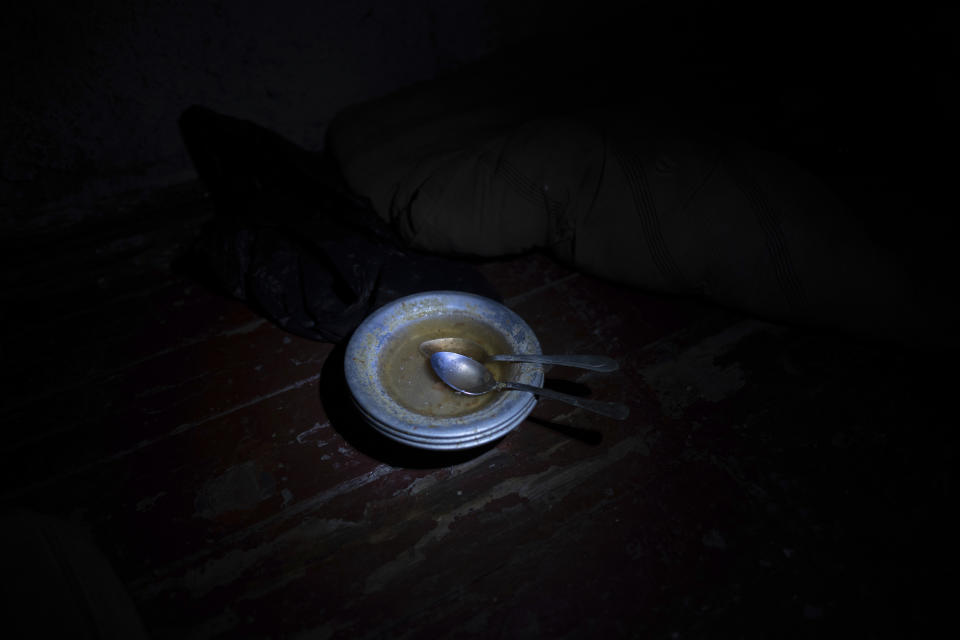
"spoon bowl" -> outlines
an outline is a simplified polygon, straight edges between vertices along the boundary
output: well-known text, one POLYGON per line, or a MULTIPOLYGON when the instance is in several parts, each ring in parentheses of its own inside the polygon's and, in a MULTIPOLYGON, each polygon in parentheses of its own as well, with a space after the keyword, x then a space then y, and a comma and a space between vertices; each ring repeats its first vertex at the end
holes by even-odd
POLYGON ((629 408, 621 403, 602 402, 590 400, 542 388, 515 382, 498 382, 483 364, 462 354, 451 352, 439 351, 430 356, 431 366, 441 380, 456 391, 468 395, 478 395, 503 390, 515 390, 524 391, 564 402, 614 419, 623 420, 629 415, 629 408))
POLYGON ((451 352, 460 354, 466 356, 479 362, 486 362, 490 357, 486 350, 479 344, 469 339, 457 337, 447 337, 429 340, 422 342, 419 346, 420 353, 429 359, 434 353, 441 352, 451 352))

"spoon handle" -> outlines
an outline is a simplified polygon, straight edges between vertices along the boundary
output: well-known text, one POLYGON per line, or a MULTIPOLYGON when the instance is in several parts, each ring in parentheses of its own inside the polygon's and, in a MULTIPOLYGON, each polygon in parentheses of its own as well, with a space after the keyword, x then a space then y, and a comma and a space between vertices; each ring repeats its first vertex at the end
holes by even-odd
POLYGON ((591 355, 554 355, 513 354, 509 355, 496 355, 488 357, 487 361, 516 362, 521 362, 567 366, 585 369, 597 372, 611 372, 618 369, 618 363, 611 358, 605 356, 591 355))
POLYGON ((557 400, 609 417, 619 420, 624 420, 629 414, 629 407, 622 403, 595 401, 547 389, 514 382, 504 382, 499 384, 502 388, 530 392, 540 396, 557 400))

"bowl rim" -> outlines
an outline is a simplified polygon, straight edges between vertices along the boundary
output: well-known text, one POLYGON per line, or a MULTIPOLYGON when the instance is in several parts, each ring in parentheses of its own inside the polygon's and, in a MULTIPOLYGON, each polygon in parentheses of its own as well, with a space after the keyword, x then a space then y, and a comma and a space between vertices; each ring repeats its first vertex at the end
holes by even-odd
MULTIPOLYGON (((417 447, 432 449, 456 449, 482 445, 503 436, 524 420, 536 404, 536 396, 528 392, 511 391, 504 393, 476 411, 461 416, 433 417, 416 413, 404 407, 391 398, 380 381, 378 356, 395 333, 420 319, 439 313, 455 313, 467 315, 491 327, 503 336, 513 352, 542 353, 535 333, 518 314, 501 303, 486 297, 460 291, 440 290, 408 295, 381 306, 365 318, 350 337, 345 353, 344 372, 352 400, 366 422, 378 431, 394 440, 417 447)), ((543 367, 535 364, 518 363, 513 380, 540 387, 543 381, 543 367)))

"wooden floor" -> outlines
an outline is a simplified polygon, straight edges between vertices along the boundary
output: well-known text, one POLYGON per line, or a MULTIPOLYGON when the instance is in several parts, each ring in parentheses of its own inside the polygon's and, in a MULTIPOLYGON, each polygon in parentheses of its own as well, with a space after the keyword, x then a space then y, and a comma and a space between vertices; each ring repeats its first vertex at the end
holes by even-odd
POLYGON ((603 376, 555 368, 547 374, 553 386, 630 404, 632 417, 620 423, 542 400, 530 419, 493 446, 451 457, 414 451, 383 441, 357 420, 344 396, 341 348, 296 337, 170 268, 209 213, 209 204, 189 185, 127 211, 107 211, 68 232, 35 233, 4 241, 4 380, 2 509, 26 508, 87 528, 130 595, 149 635, 159 638, 258 637, 370 638, 375 637, 821 637, 844 631, 855 637, 918 635, 946 612, 953 599, 939 584, 955 577, 957 529, 947 516, 957 505, 955 379, 931 369, 929 359, 896 347, 770 324, 717 308, 649 295, 579 275, 537 255, 489 262, 479 268, 538 334, 545 352, 607 353, 621 361, 621 371, 603 376))

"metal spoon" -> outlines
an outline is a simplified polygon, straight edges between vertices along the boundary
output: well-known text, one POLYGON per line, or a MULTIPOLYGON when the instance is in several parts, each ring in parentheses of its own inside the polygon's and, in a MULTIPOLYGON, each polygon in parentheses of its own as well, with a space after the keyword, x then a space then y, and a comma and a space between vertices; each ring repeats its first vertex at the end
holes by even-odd
POLYGON ((620 420, 626 419, 630 409, 624 404, 589 400, 551 390, 515 382, 497 382, 487 368, 479 362, 461 354, 450 352, 435 352, 430 357, 431 366, 443 382, 461 393, 468 395, 480 395, 493 391, 509 389, 529 392, 545 397, 557 400, 606 416, 620 420))
POLYGON ((597 372, 610 372, 618 369, 618 363, 610 357, 595 355, 554 355, 518 354, 488 355, 482 346, 468 339, 452 337, 429 340, 420 344, 419 349, 422 354, 428 358, 437 352, 451 352, 464 355, 480 362, 522 362, 576 367, 597 372))

